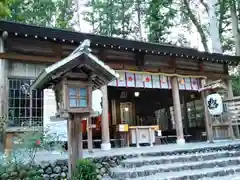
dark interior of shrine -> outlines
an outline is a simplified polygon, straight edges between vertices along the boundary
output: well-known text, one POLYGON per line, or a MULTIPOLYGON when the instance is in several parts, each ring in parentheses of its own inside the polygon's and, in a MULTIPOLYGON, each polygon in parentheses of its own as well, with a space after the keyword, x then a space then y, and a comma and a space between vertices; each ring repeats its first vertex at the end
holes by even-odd
MULTIPOLYGON (((159 129, 162 130, 162 136, 168 137, 168 143, 174 143, 176 140, 176 132, 174 120, 173 106, 172 91, 168 89, 132 88, 108 87, 109 111, 109 117, 110 137, 113 148, 118 140, 118 144, 119 142, 118 138, 121 138, 117 135, 116 128, 116 124, 126 123, 130 126, 153 125, 159 125, 159 129), (123 123, 123 118, 121 115, 123 111, 128 111, 127 123, 125 120, 123 123)), ((204 118, 204 113, 200 93, 194 91, 190 91, 180 90, 180 98, 182 109, 182 116, 183 128, 186 141, 190 141, 194 142, 199 141, 206 141, 204 118)), ((96 128, 93 128, 93 140, 95 149, 100 147, 101 133, 101 117, 92 119, 92 124, 96 124, 96 128)), ((82 134, 84 139, 87 140, 87 133, 82 134)))
MULTIPOLYGON (((129 115, 129 122, 124 122, 132 126, 141 125, 159 125, 159 127, 162 131, 162 135, 171 137, 167 142, 173 142, 177 139, 173 137, 176 136, 176 132, 174 120, 172 91, 168 89, 161 89, 139 88, 128 88, 112 87, 108 87, 108 93, 110 116, 110 125, 118 124, 122 123, 121 119, 123 118, 121 115, 121 111, 127 110, 131 115, 129 115), (112 100, 115 100, 115 108, 112 108, 113 105, 112 100), (111 109, 116 109, 115 116, 111 109), (114 115, 116 120, 113 122, 114 115)), ((192 91, 180 90, 180 96, 182 115, 183 127, 184 131, 184 135, 186 135, 187 141, 198 141, 205 140, 205 135, 204 112, 200 93, 196 91, 192 91)), ((111 136, 113 133, 111 130, 110 132, 111 136)))

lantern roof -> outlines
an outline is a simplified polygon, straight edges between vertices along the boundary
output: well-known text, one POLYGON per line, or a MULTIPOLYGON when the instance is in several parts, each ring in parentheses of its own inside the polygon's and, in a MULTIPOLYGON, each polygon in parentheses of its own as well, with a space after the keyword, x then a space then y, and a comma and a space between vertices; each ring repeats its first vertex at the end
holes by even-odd
POLYGON ((228 89, 224 81, 222 80, 215 80, 217 81, 212 81, 212 82, 206 85, 202 88, 199 89, 199 92, 206 91, 214 91, 212 90, 216 91, 218 90, 221 91, 227 91, 228 89))
POLYGON ((94 55, 91 53, 90 44, 90 40, 86 39, 88 40, 84 40, 82 44, 75 49, 70 55, 63 59, 55 63, 44 69, 41 73, 32 84, 31 83, 30 89, 42 89, 47 88, 52 85, 57 83, 64 75, 74 69, 76 73, 82 71, 89 76, 92 76, 92 80, 94 88, 95 89, 97 89, 105 85, 119 77, 119 74, 117 73, 107 65, 103 63, 103 62, 94 55))

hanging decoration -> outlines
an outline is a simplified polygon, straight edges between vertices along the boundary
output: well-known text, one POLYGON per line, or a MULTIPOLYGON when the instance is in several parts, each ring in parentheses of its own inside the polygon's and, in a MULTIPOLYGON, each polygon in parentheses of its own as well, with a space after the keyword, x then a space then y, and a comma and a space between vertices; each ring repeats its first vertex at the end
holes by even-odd
POLYGON ((207 96, 207 104, 208 110, 210 114, 211 115, 215 116, 216 115, 221 115, 223 111, 223 105, 222 98, 218 93, 214 93, 207 96))
MULTIPOLYGON (((167 89, 171 89, 171 76, 166 75, 164 74, 140 72, 128 71, 120 71, 119 73, 120 77, 116 80, 109 83, 108 86, 121 87, 127 87, 146 88, 167 89)), ((199 84, 199 79, 195 77, 180 77, 179 75, 178 79, 179 89, 182 90, 191 90, 198 91, 200 87, 199 84)))

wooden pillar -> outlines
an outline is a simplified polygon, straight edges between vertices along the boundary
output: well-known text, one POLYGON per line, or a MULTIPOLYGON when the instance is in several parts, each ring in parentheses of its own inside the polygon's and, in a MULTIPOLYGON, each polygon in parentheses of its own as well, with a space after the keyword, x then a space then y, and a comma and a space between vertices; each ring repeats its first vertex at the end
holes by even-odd
MULTIPOLYGON (((233 80, 229 79, 227 80, 228 94, 228 99, 232 99, 233 97, 232 81, 233 80)), ((230 117, 229 120, 230 118, 229 123, 228 134, 231 139, 234 139, 234 135, 232 123, 232 119, 230 117)), ((239 129, 238 122, 237 120, 236 129, 236 135, 238 139, 239 137, 239 129)))
MULTIPOLYGON (((207 106, 206 93, 207 92, 202 91, 201 94, 203 104, 204 110, 204 116, 205 126, 207 134, 207 138, 210 143, 214 142, 213 141, 213 132, 211 122, 210 117, 207 106)), ((205 79, 201 79, 201 88, 203 88, 206 82, 206 80, 205 79)))
MULTIPOLYGON (((7 100, 8 94, 8 77, 7 79, 8 73, 8 61, 4 59, 0 59, 0 143, 4 145, 5 145, 5 141, 6 125, 8 106, 8 98, 7 100)), ((0 53, 3 53, 4 51, 4 42, 3 38, 0 37, 0 53)), ((3 149, 0 149, 0 151, 3 151, 3 149)))
POLYGON ((76 147, 77 153, 77 160, 81 159, 82 157, 83 159, 83 143, 82 139, 83 141, 82 126, 82 117, 80 115, 76 115, 76 118, 74 118, 75 122, 75 137, 77 145, 76 147))
POLYGON ((70 180, 71 178, 71 176, 76 166, 77 161, 83 157, 82 137, 81 123, 81 119, 80 115, 76 114, 74 115, 73 115, 71 119, 69 119, 67 123, 68 135, 68 157, 69 155, 68 162, 68 174, 70 180))
POLYGON ((102 102, 102 117, 101 124, 102 140, 101 149, 104 150, 109 150, 111 149, 110 138, 109 131, 109 127, 108 110, 108 96, 107 87, 106 85, 102 87, 101 86, 102 95, 103 93, 102 102))
POLYGON ((73 151, 72 144, 73 134, 72 136, 73 128, 72 130, 73 125, 73 121, 74 120, 70 119, 68 121, 67 119, 67 124, 68 140, 68 179, 71 179, 72 171, 73 167, 72 163, 73 161, 73 155, 72 157, 73 151))
POLYGON ((88 130, 87 128, 88 132, 87 130, 88 142, 88 150, 89 152, 93 152, 92 149, 93 151, 93 147, 92 132, 92 120, 90 116, 87 120, 87 124, 88 130))
POLYGON ((227 80, 228 92, 228 98, 233 98, 233 93, 232 84, 232 80, 230 79, 227 80))
POLYGON ((183 132, 182 117, 181 112, 181 108, 179 92, 178 82, 177 77, 173 77, 171 78, 172 90, 173 101, 174 115, 176 125, 177 139, 177 144, 185 144, 185 141, 183 132))
POLYGON ((189 125, 188 120, 188 112, 187 103, 185 99, 185 98, 184 94, 182 97, 183 109, 184 115, 183 113, 184 121, 184 125, 185 133, 188 133, 188 123, 189 125))

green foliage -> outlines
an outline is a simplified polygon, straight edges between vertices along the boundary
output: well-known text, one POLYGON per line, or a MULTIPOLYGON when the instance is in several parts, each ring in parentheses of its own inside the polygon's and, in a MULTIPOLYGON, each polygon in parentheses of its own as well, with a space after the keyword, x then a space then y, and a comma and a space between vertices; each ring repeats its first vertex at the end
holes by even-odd
POLYGON ((10 13, 9 4, 13 1, 11 0, 0 0, 0 17, 5 17, 10 15, 10 13))
POLYGON ((95 164, 91 161, 87 159, 82 159, 77 162, 76 169, 74 170, 72 180, 93 180, 97 179, 97 175, 98 175, 96 172, 97 169, 95 164))
POLYGON ((11 15, 6 18, 6 20, 23 23, 34 25, 42 26, 55 27, 62 28, 66 29, 71 27, 71 24, 69 22, 72 18, 73 17, 73 13, 71 4, 68 3, 68 0, 18 0, 14 0, 9 6, 10 12, 11 10, 11 15))
POLYGON ((131 22, 132 22, 133 14, 132 10, 134 5, 134 1, 132 0, 107 0, 103 1, 99 0, 91 0, 86 4, 86 8, 87 6, 89 10, 83 13, 84 19, 87 22, 92 26, 92 32, 101 35, 116 36, 125 38, 126 37, 130 34, 132 33, 131 22))
POLYGON ((166 42, 166 38, 165 37, 170 34, 169 28, 171 28, 174 24, 173 18, 174 19, 177 11, 172 8, 173 2, 174 1, 168 0, 161 0, 163 1, 155 0, 151 0, 149 4, 149 7, 146 12, 148 12, 147 17, 145 22, 147 25, 149 29, 148 37, 149 41, 157 43, 164 43, 166 42))
POLYGON ((240 75, 236 75, 231 77, 232 79, 233 92, 234 96, 240 96, 240 75))
POLYGON ((32 180, 42 180, 41 173, 37 170, 39 169, 37 165, 35 163, 35 159, 37 151, 43 149, 49 149, 53 146, 58 148, 62 145, 61 143, 51 144, 49 143, 59 138, 55 135, 57 134, 51 134, 46 132, 44 133, 41 131, 36 131, 34 132, 27 132, 23 133, 16 137, 13 141, 14 141, 13 148, 9 155, 5 157, 6 158, 2 160, 4 165, 5 166, 0 166, 0 175, 11 175, 11 177, 15 178, 19 178, 23 179, 28 178, 32 180))

